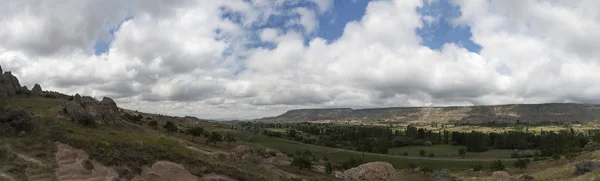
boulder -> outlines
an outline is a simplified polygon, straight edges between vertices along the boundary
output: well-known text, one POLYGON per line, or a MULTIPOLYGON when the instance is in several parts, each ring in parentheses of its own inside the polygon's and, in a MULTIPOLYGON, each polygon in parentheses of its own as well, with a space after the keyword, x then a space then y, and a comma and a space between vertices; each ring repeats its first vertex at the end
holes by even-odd
POLYGON ((342 180, 351 181, 373 180, 388 181, 396 181, 400 180, 399 176, 396 171, 390 163, 384 162, 369 162, 371 163, 366 163, 350 169, 345 171, 342 176, 342 180))
POLYGON ((532 180, 535 178, 532 176, 527 174, 523 174, 519 176, 518 179, 523 180, 532 180))
POLYGON ((492 173, 492 178, 496 179, 497 180, 510 180, 510 174, 506 173, 508 172, 502 171, 496 171, 492 173))
POLYGON ((42 89, 40 85, 39 84, 35 84, 33 88, 32 89, 33 92, 42 92, 42 89))
POLYGON ((63 110, 63 114, 64 114, 72 120, 79 123, 84 123, 91 120, 88 119, 93 119, 92 115, 83 107, 80 103, 72 101, 70 101, 65 103, 63 110))

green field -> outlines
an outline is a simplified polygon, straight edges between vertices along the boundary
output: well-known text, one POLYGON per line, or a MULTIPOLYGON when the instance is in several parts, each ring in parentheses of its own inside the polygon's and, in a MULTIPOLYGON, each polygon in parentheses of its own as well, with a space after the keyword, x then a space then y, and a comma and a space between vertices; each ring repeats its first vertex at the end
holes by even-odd
MULTIPOLYGON (((273 148, 286 153, 294 153, 297 151, 303 151, 308 150, 320 157, 325 155, 331 162, 341 162, 353 158, 358 159, 363 158, 363 153, 347 151, 327 147, 305 144, 299 142, 257 134, 257 135, 247 132, 235 130, 221 129, 215 130, 216 131, 230 132, 234 135, 241 141, 247 140, 248 136, 254 136, 254 141, 247 143, 266 147, 273 148)), ((408 165, 412 163, 422 167, 427 167, 435 169, 447 168, 453 170, 462 170, 470 168, 473 164, 481 163, 484 167, 484 169, 489 168, 489 163, 492 161, 472 161, 468 159, 433 160, 419 158, 415 157, 409 158, 403 158, 396 155, 382 155, 365 153, 364 156, 365 161, 369 162, 378 161, 383 161, 391 163, 396 169, 403 169, 408 168, 408 165)), ((416 149, 416 155, 419 149, 416 147, 410 149, 416 149)), ((490 154, 497 154, 499 153, 490 152, 490 154)))
MULTIPOLYGON (((464 146, 454 146, 450 145, 440 144, 441 145, 425 146, 413 146, 397 147, 389 149, 389 154, 398 155, 403 155, 404 152, 408 153, 408 156, 419 156, 419 152, 422 148, 426 153, 427 156, 429 153, 433 153, 436 157, 440 156, 447 157, 459 157, 458 151, 460 148, 464 148, 464 146)), ((466 152, 466 158, 479 158, 483 157, 488 158, 510 158, 510 154, 514 152, 514 150, 502 149, 491 149, 487 151, 479 153, 471 152, 466 152)))

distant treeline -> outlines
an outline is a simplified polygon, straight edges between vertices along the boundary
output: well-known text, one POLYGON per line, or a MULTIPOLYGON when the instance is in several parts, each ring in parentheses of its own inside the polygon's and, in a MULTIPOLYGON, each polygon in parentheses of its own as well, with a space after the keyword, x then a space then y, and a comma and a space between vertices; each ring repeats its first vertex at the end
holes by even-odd
POLYGON ((385 126, 347 125, 340 125, 325 123, 248 123, 242 123, 242 127, 248 131, 269 136, 283 138, 298 141, 305 143, 337 148, 342 148, 375 153, 388 153, 388 148, 416 145, 448 144, 461 146, 465 146, 468 152, 484 152, 491 148, 504 149, 535 149, 540 150, 542 156, 549 156, 566 153, 571 149, 583 148, 590 140, 600 141, 600 130, 592 130, 585 132, 578 132, 572 129, 555 132, 549 131, 543 131, 536 133, 527 131, 507 131, 499 133, 469 132, 445 131, 433 131, 409 125, 404 130, 385 126), (267 128, 282 129, 286 131, 271 131, 267 128))

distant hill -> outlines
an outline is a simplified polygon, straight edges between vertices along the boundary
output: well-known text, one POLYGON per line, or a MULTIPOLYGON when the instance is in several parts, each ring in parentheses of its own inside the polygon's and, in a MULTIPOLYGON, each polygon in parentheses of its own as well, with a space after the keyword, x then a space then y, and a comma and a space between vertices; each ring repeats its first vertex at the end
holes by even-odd
POLYGON ((279 116, 259 119, 261 121, 312 121, 327 120, 340 121, 349 120, 387 122, 431 122, 454 123, 468 123, 472 124, 489 123, 514 123, 518 120, 524 123, 562 122, 583 123, 600 120, 600 105, 565 103, 549 103, 547 104, 521 104, 499 105, 473 106, 437 107, 398 107, 367 109, 353 109, 347 108, 325 109, 305 109, 291 110, 279 116))

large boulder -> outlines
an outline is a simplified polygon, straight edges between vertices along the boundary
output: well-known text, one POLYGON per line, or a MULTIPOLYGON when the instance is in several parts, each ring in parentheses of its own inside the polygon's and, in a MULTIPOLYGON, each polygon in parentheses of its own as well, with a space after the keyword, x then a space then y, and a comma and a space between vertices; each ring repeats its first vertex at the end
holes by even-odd
POLYGON ((65 103, 63 110, 63 114, 64 114, 72 120, 79 123, 85 124, 89 124, 93 121, 93 117, 92 116, 80 103, 74 101, 70 101, 65 103))
POLYGON ((40 85, 39 84, 35 84, 33 88, 32 89, 33 92, 42 92, 42 89, 40 85))
POLYGON ((506 173, 508 172, 502 171, 496 171, 492 173, 492 178, 496 180, 504 180, 502 181, 506 180, 506 181, 510 180, 510 174, 506 173))
POLYGON ((396 181, 400 180, 399 176, 394 168, 390 163, 384 162, 369 162, 371 163, 366 163, 350 169, 345 171, 342 176, 342 180, 349 181, 377 180, 382 181, 396 181))

